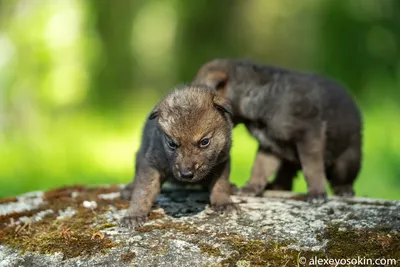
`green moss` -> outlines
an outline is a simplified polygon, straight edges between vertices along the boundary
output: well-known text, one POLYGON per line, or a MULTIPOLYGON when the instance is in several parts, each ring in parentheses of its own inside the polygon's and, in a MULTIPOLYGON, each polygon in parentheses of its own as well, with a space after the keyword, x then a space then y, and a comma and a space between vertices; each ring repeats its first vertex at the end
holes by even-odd
POLYGON ((324 241, 323 240, 323 235, 318 233, 316 235, 316 240, 320 242, 324 241))
POLYGON ((350 216, 346 217, 350 220, 360 220, 360 218, 356 215, 352 213, 348 215, 350 216))
POLYGON ((218 234, 217 237, 223 240, 233 251, 230 256, 221 262, 221 266, 236 266, 238 262, 247 262, 252 266, 298 266, 298 259, 300 256, 309 259, 315 256, 321 259, 328 258, 338 259, 345 258, 354 258, 358 256, 368 258, 375 259, 384 257, 398 259, 400 258, 400 233, 394 231, 389 227, 380 227, 369 229, 359 229, 347 227, 343 224, 328 224, 323 233, 317 233, 317 240, 321 241, 327 240, 326 250, 322 252, 302 251, 301 252, 287 249, 287 247, 292 241, 279 242, 267 241, 256 239, 252 240, 248 240, 236 234, 218 234))
POLYGON ((161 244, 154 246, 150 247, 150 249, 152 252, 152 254, 166 254, 168 251, 168 240, 163 240, 161 244))
POLYGON ((301 252, 294 250, 288 249, 289 245, 294 243, 294 240, 287 240, 278 242, 261 240, 262 239, 248 239, 236 233, 220 233, 216 235, 221 241, 223 243, 229 246, 232 251, 228 257, 220 262, 219 266, 298 266, 298 258, 302 256, 309 258, 316 256, 323 258, 324 254, 322 252, 302 251, 301 252))
MULTIPOLYGON (((218 243, 224 243, 231 247, 234 252, 221 262, 221 266, 236 266, 237 261, 246 261, 250 262, 252 266, 256 265, 265 266, 292 266, 297 266, 298 251, 288 250, 287 247, 292 241, 286 241, 278 243, 272 241, 268 242, 257 239, 253 240, 248 240, 241 236, 235 233, 219 233, 215 235, 221 241, 218 243)), ((212 235, 208 232, 199 230, 192 226, 187 224, 170 222, 164 222, 164 223, 152 225, 148 225, 136 228, 136 231, 141 232, 150 232, 156 230, 172 230, 186 234, 193 235, 212 235)), ((192 243, 198 245, 202 253, 205 253, 215 257, 219 257, 223 256, 220 249, 208 244, 192 241, 192 243)), ((304 255, 310 256, 319 255, 318 253, 304 252, 304 255)))
POLYGON ((228 238, 233 237, 237 236, 236 237, 240 235, 234 232, 230 232, 232 233, 217 233, 216 236, 218 238, 228 238))
POLYGON ((118 226, 117 224, 113 223, 105 222, 107 223, 104 223, 100 225, 95 228, 96 231, 100 231, 105 229, 118 226))
POLYGON ((161 219, 165 217, 165 215, 161 213, 157 212, 151 211, 148 216, 148 220, 152 220, 161 219))
POLYGON ((92 255, 99 252, 106 252, 109 248, 117 246, 112 240, 106 237, 102 238, 92 236, 96 232, 92 227, 93 223, 100 218, 95 216, 86 210, 79 210, 72 218, 56 220, 56 214, 45 217, 42 221, 32 224, 30 229, 17 233, 11 226, 2 231, 2 242, 12 247, 19 249, 23 252, 30 251, 35 251, 41 253, 51 253, 59 252, 63 253, 64 258, 70 258, 80 256, 92 255))
MULTIPOLYGON (((370 201, 364 201, 349 199, 342 199, 339 201, 342 201, 347 204, 350 205, 354 205, 358 204, 361 205, 380 206, 385 206, 387 207, 395 205, 392 203, 394 202, 386 201, 374 201, 368 202, 370 201)), ((299 201, 303 201, 306 202, 307 200, 307 195, 303 194, 296 194, 292 196, 288 199, 299 201)))
POLYGON ((125 253, 120 256, 121 261, 123 261, 125 263, 129 263, 136 257, 136 253, 132 251, 130 251, 125 253))
POLYGON ((327 256, 334 258, 356 257, 357 256, 371 258, 378 258, 383 257, 400 259, 400 233, 392 231, 392 229, 388 227, 379 227, 367 229, 359 229, 349 228, 342 224, 329 224, 324 231, 325 238, 329 240, 327 244, 326 251, 327 256))
POLYGON ((41 253, 48 253, 52 254, 56 252, 62 252, 65 258, 70 258, 80 256, 92 255, 99 252, 105 252, 110 248, 118 245, 112 242, 110 238, 93 238, 94 231, 91 226, 96 217, 86 211, 82 211, 67 219, 56 220, 56 216, 53 214, 44 218, 42 221, 32 224, 30 228, 17 233, 13 227, 8 227, 0 232, 2 242, 16 249, 20 249, 23 253, 27 251, 33 251, 41 253))
POLYGON ((122 205, 126 204, 118 199, 110 200, 105 200, 98 198, 98 194, 103 194, 118 191, 119 187, 98 188, 70 187, 66 187, 49 191, 44 194, 43 198, 45 202, 37 209, 30 211, 5 215, 0 218, 0 223, 6 225, 0 229, 0 242, 24 252, 29 251, 33 251, 41 253, 51 253, 59 252, 63 253, 64 258, 92 255, 100 252, 103 253, 109 249, 118 245, 106 236, 94 235, 98 231, 116 225, 109 223, 102 218, 102 214, 107 211, 110 204, 118 203, 122 205), (42 210, 53 210, 53 213, 46 216, 40 221, 35 222, 21 231, 16 231, 16 226, 9 224, 10 217, 16 219, 22 216, 31 216, 42 210), (70 207, 76 210, 76 214, 69 218, 61 219, 57 219, 58 211, 66 208, 70 207), (92 201, 96 201, 98 206, 94 212, 90 210, 83 208, 82 204, 84 200, 92 201), (73 199, 72 192, 79 192, 78 196, 73 199))
POLYGON ((201 253, 205 253, 211 256, 218 257, 222 256, 222 254, 219 248, 214 247, 211 245, 204 243, 200 243, 196 245, 200 248, 201 253))
POLYGON ((146 225, 141 227, 137 227, 135 230, 138 232, 150 232, 156 230, 173 230, 186 234, 198 234, 207 233, 204 231, 198 230, 198 229, 188 224, 180 223, 179 223, 168 221, 169 222, 164 222, 159 224, 151 225, 146 225))
POLYGON ((354 205, 358 204, 361 205, 378 206, 382 206, 389 207, 395 205, 392 202, 388 201, 376 201, 372 202, 366 201, 360 201, 349 199, 343 199, 343 203, 344 202, 349 205, 354 205))
POLYGON ((281 244, 274 242, 268 242, 257 239, 251 240, 247 240, 240 236, 230 236, 225 239, 225 243, 231 247, 233 251, 228 258, 224 259, 221 263, 222 266, 236 266, 238 261, 244 261, 249 262, 251 266, 297 266, 297 259, 299 252, 285 249, 287 245, 285 242, 281 244))

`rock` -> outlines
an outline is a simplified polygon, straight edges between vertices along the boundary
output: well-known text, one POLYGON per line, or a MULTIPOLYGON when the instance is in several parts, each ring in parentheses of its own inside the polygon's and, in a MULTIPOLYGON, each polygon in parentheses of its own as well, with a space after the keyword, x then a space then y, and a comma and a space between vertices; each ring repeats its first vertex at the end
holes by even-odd
POLYGON ((129 203, 119 199, 119 186, 91 187, 74 186, 44 192, 35 192, 12 198, 0 200, 0 266, 256 266, 299 266, 307 264, 312 265, 317 259, 351 260, 400 259, 400 202, 362 198, 343 199, 330 197, 326 203, 318 206, 305 202, 301 196, 286 192, 267 192, 265 197, 259 198, 233 196, 234 201, 238 203, 239 211, 221 215, 212 211, 208 206, 208 194, 199 190, 166 187, 159 196, 146 224, 134 230, 119 228, 118 223, 129 203), (92 203, 88 209, 86 203, 92 203))

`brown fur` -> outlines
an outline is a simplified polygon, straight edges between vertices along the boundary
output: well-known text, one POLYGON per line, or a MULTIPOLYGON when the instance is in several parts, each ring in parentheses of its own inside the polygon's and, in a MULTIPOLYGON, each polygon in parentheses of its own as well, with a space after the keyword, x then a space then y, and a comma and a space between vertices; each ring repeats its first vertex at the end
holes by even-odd
POLYGON ((201 86, 188 86, 175 90, 163 99, 150 114, 145 126, 142 139, 142 144, 136 156, 136 172, 134 181, 121 190, 121 198, 130 200, 130 206, 125 217, 121 221, 122 226, 133 227, 141 225, 145 222, 162 184, 167 180, 173 183, 196 183, 209 187, 211 206, 217 210, 223 210, 231 207, 229 176, 230 170, 230 161, 229 152, 231 145, 231 138, 232 124, 230 116, 230 107, 226 99, 219 96, 214 90, 201 86), (210 142, 205 142, 206 138, 210 142))
POLYGON ((246 61, 223 59, 216 59, 202 66, 193 83, 208 85, 215 89, 223 96, 231 101, 233 112, 233 120, 235 124, 244 123, 249 131, 259 141, 259 147, 249 183, 240 190, 240 194, 261 195, 272 173, 277 172, 277 176, 271 188, 290 190, 292 186, 292 181, 298 170, 302 169, 308 185, 308 192, 310 199, 325 198, 326 194, 326 178, 330 181, 334 193, 338 195, 354 196, 353 183, 357 176, 361 165, 361 134, 362 120, 360 112, 353 100, 343 87, 334 81, 319 75, 296 72, 271 66, 265 66, 246 61))

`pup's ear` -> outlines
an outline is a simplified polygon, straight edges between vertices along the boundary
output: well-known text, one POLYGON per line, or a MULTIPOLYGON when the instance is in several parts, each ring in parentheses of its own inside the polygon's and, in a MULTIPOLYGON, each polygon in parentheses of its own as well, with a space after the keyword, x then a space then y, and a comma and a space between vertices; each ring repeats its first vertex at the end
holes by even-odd
POLYGON ((193 82, 193 84, 204 84, 211 88, 223 93, 224 92, 227 85, 228 80, 228 76, 227 72, 219 70, 201 70, 197 75, 193 82))
POLYGON ((152 111, 149 116, 149 120, 152 120, 156 118, 157 116, 158 118, 159 112, 158 106, 156 107, 152 110, 152 111))
POLYGON ((222 71, 213 71, 207 76, 207 80, 206 84, 210 87, 215 89, 219 91, 225 90, 228 80, 228 75, 226 72, 222 71))
POLYGON ((217 95, 216 94, 213 98, 213 102, 216 109, 223 113, 228 114, 231 118, 233 117, 232 108, 230 102, 227 98, 217 95))

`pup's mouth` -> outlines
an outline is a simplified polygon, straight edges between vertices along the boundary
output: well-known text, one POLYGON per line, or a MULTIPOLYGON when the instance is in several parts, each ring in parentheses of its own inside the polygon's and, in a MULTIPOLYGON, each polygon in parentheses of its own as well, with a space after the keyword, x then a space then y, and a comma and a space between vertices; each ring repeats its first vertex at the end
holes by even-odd
POLYGON ((200 180, 188 179, 178 178, 176 179, 182 182, 189 183, 195 183, 199 181, 200 180))
POLYGON ((179 181, 187 183, 195 183, 200 181, 204 179, 205 176, 204 176, 197 174, 194 175, 193 178, 186 178, 180 177, 182 176, 178 173, 180 172, 174 172, 174 177, 179 181))

